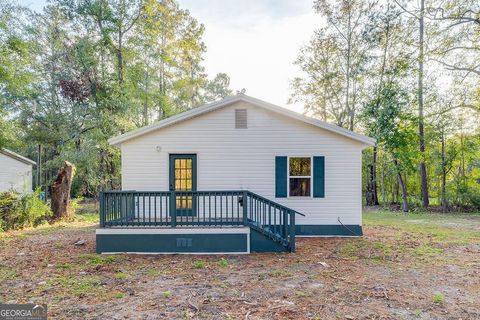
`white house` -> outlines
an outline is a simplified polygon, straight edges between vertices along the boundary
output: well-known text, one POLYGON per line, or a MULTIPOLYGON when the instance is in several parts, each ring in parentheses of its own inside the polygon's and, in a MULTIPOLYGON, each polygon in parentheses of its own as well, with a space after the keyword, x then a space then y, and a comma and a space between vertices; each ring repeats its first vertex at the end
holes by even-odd
POLYGON ((32 175, 33 167, 37 163, 31 160, 5 148, 0 148, 0 192, 4 192, 14 190, 20 193, 28 192, 32 191, 32 175))
MULTIPOLYGON (((249 226, 255 225, 261 229, 268 225, 278 225, 286 222, 275 208, 284 208, 283 214, 289 210, 297 212, 293 226, 288 225, 298 236, 357 236, 362 234, 362 149, 375 144, 374 139, 300 114, 246 95, 240 94, 180 114, 111 139, 109 143, 121 149, 122 176, 122 190, 137 195, 131 204, 134 208, 130 221, 146 221, 155 225, 173 215, 167 212, 167 199, 171 194, 152 194, 157 191, 176 192, 175 198, 170 198, 170 209, 175 209, 175 222, 191 219, 190 227, 208 215, 210 223, 212 211, 228 218, 230 213, 233 221, 243 213, 249 226), (209 191, 219 191, 213 195, 224 198, 212 200, 219 208, 214 208, 209 191), (252 195, 241 195, 241 191, 249 191, 252 195), (272 221, 278 217, 282 221, 272 221)), ((125 202, 123 212, 118 211, 117 218, 123 216, 128 207, 125 202)), ((107 212, 103 220, 109 220, 107 212)), ((272 233, 279 234, 270 226, 272 233)), ((112 206, 106 203, 104 207, 112 206)))

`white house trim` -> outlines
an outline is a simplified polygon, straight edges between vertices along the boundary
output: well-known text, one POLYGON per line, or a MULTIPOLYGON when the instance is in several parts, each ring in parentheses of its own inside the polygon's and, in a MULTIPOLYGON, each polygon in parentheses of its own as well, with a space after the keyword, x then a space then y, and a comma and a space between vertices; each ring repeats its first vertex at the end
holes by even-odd
POLYGON ((209 112, 214 111, 240 101, 248 102, 254 105, 283 115, 335 133, 371 146, 375 146, 376 140, 370 137, 360 134, 351 131, 332 124, 327 123, 323 121, 309 117, 276 105, 243 94, 239 94, 235 96, 231 96, 215 102, 198 107, 155 123, 109 139, 110 145, 118 146, 124 142, 151 132, 198 116, 209 112))
POLYGON ((194 234, 250 234, 250 228, 248 227, 236 228, 232 227, 228 228, 188 228, 184 228, 178 227, 180 228, 116 228, 100 229, 96 229, 96 234, 150 234, 177 234, 179 235, 194 234))

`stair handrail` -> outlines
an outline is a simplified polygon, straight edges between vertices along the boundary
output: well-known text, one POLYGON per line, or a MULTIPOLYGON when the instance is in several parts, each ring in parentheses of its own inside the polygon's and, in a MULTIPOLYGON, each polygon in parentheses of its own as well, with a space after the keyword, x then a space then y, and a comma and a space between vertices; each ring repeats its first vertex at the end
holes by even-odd
POLYGON ((264 201, 279 207, 280 208, 287 211, 292 212, 301 216, 304 216, 305 218, 305 214, 303 214, 291 208, 285 206, 277 202, 264 197, 251 191, 247 190, 246 191, 247 193, 260 199, 263 201, 264 201))

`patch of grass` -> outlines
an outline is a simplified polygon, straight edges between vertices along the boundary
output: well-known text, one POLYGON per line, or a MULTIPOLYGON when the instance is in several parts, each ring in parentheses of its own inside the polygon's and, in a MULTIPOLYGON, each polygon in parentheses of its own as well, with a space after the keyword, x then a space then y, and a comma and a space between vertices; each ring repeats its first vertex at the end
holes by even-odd
POLYGON ((148 268, 146 272, 147 276, 152 277, 157 277, 163 274, 158 270, 154 268, 148 268))
POLYGON ((193 267, 199 269, 205 268, 207 264, 205 263, 207 262, 200 260, 198 260, 193 262, 193 267))
POLYGON ((166 292, 162 292, 164 293, 162 294, 164 298, 170 298, 172 295, 171 291, 164 291, 166 292))
POLYGON ((120 261, 120 257, 118 256, 113 255, 109 255, 105 257, 104 260, 107 263, 111 263, 115 262, 120 261))
POLYGON ((56 267, 58 269, 70 269, 72 268, 72 264, 68 263, 64 263, 60 264, 57 264, 56 267))
POLYGON ((15 279, 17 275, 15 270, 10 268, 0 268, 0 283, 1 283, 7 280, 11 280, 15 279))
POLYGON ((307 295, 305 292, 301 291, 295 291, 295 297, 300 298, 306 297, 307 295))
POLYGON ((115 275, 115 278, 121 280, 123 280, 127 278, 129 276, 125 273, 121 272, 117 272, 115 275))
POLYGON ((100 279, 96 277, 90 277, 78 278, 74 277, 61 276, 52 279, 48 281, 47 286, 59 290, 66 295, 73 295, 77 297, 94 296, 100 293, 99 290, 101 283, 100 279))
POLYGON ((338 252, 340 256, 344 259, 350 260, 354 261, 360 259, 367 259, 376 261, 380 261, 391 260, 395 252, 396 251, 402 249, 398 247, 393 248, 391 244, 381 241, 371 241, 366 238, 361 238, 357 239, 349 240, 340 247, 338 252))
POLYGON ((433 302, 437 304, 441 304, 443 303, 445 299, 443 294, 441 293, 436 293, 433 297, 433 302))
POLYGON ((91 277, 93 278, 87 278, 73 283, 73 294, 78 297, 82 297, 84 296, 93 294, 94 296, 97 292, 97 288, 100 286, 101 282, 99 279, 95 278, 91 277))
POLYGON ((421 213, 401 213, 385 211, 379 211, 375 212, 365 212, 363 215, 364 226, 377 226, 394 228, 405 232, 424 235, 431 237, 435 242, 449 244, 457 244, 480 243, 480 233, 471 225, 480 225, 480 215, 475 213, 467 214, 459 214, 421 213))
POLYGON ((229 265, 229 261, 227 259, 223 258, 222 258, 218 261, 218 265, 223 268, 227 268, 229 265))
POLYGON ((285 278, 292 277, 293 275, 293 273, 286 270, 278 269, 275 270, 269 273, 269 276, 276 278, 285 278))
POLYGON ((116 293, 115 293, 114 297, 118 299, 121 299, 125 297, 125 294, 120 292, 116 293))
POLYGON ((103 264, 103 260, 101 256, 95 256, 91 258, 90 258, 88 262, 93 265, 99 265, 103 264))
POLYGON ((120 257, 119 256, 111 255, 106 256, 94 255, 92 255, 87 256, 87 257, 89 264, 97 266, 100 265, 108 264, 120 261, 120 257))
POLYGON ((429 257, 434 257, 444 252, 444 250, 439 248, 434 248, 427 245, 423 245, 419 246, 413 250, 413 253, 418 256, 429 257))
POLYGON ((98 223, 99 221, 99 214, 96 212, 87 212, 89 213, 76 214, 74 219, 76 220, 74 221, 89 223, 98 223))

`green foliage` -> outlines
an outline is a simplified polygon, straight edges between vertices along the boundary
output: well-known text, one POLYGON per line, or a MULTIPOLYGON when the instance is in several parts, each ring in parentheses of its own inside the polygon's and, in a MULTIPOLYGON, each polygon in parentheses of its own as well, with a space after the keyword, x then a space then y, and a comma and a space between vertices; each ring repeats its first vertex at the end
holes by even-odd
POLYGON ((170 298, 172 295, 171 291, 166 291, 164 292, 163 293, 163 297, 166 298, 170 298))
POLYGON ((222 258, 218 261, 218 265, 223 268, 227 268, 229 265, 229 261, 227 259, 223 258, 222 258))
POLYGON ((65 159, 77 165, 77 173, 73 181, 72 196, 94 197, 100 190, 118 188, 120 184, 120 150, 109 145, 107 140, 114 136, 200 105, 210 100, 230 94, 229 77, 222 72, 210 81, 201 63, 206 50, 203 40, 204 26, 173 0, 162 1, 154 0, 101 1, 83 2, 52 0, 42 13, 33 14, 22 7, 4 2, 0 3, 0 145, 19 146, 14 150, 36 159, 38 143, 42 145, 42 172, 46 173, 46 181, 41 181, 44 188, 52 183, 56 173, 65 159))
POLYGON ((439 293, 436 293, 433 298, 433 302, 437 304, 439 304, 443 303, 445 299, 443 294, 439 293))
POLYGON ((88 257, 88 262, 92 265, 97 266, 101 265, 110 264, 116 262, 120 260, 120 257, 113 255, 103 256, 97 255, 93 255, 95 256, 88 257))
POLYGON ((47 220, 51 215, 51 211, 49 206, 40 200, 40 189, 38 189, 34 192, 21 195, 15 192, 8 192, 0 193, 0 229, 5 231, 9 230, 35 226, 47 220))
POLYGON ((121 280, 123 280, 127 278, 127 274, 126 274, 122 272, 118 272, 115 274, 115 278, 121 280))
POLYGON ((415 117, 407 111, 408 98, 406 93, 396 82, 389 82, 382 87, 376 99, 371 100, 364 108, 361 117, 369 129, 371 135, 377 139, 377 145, 385 150, 390 157, 399 163, 399 170, 404 171, 413 170, 414 162, 416 155, 416 147, 411 142, 415 140, 416 136, 415 129, 415 117))
POLYGON ((199 261, 194 261, 193 263, 193 267, 199 269, 201 269, 206 267, 206 262, 201 260, 197 260, 199 261))

